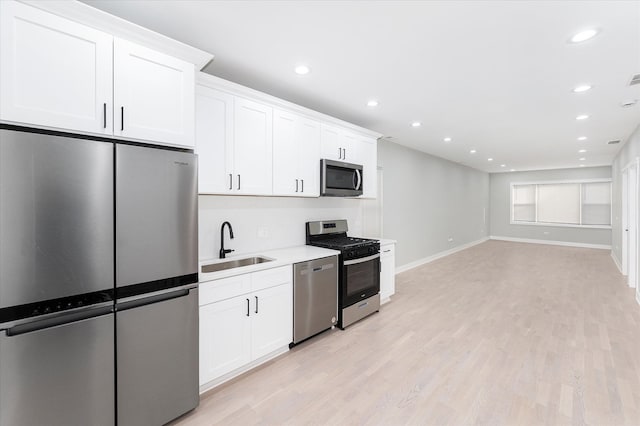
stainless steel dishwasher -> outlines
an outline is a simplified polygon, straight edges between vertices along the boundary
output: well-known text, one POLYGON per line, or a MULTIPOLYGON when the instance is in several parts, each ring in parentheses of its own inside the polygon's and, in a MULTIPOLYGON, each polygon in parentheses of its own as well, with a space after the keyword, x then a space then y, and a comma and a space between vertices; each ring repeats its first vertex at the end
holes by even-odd
POLYGON ((294 311, 293 344, 297 344, 306 339, 334 326, 337 322, 338 284, 338 256, 332 256, 324 258, 294 264, 294 282, 293 287, 294 311))

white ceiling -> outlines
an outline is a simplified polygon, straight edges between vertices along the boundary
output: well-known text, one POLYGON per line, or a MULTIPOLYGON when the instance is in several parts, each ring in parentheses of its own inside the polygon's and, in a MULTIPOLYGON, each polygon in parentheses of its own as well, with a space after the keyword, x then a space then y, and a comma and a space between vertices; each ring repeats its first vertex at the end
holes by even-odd
POLYGON ((609 165, 622 145, 606 145, 607 140, 627 138, 640 122, 640 103, 630 108, 620 108, 621 101, 640 98, 640 85, 628 86, 631 76, 640 72, 640 1, 423 1, 311 1, 269 1, 257 2, 225 1, 85 0, 88 4, 216 55, 206 72, 288 100, 393 137, 394 142, 489 172, 605 165, 609 165), (589 27, 601 28, 600 35, 579 45, 567 43, 572 34, 589 27), (303 77, 292 72, 295 64, 306 63, 312 72, 303 77), (586 83, 594 87, 584 94, 571 93, 574 86, 586 83), (370 98, 380 101, 376 109, 365 106, 370 98), (590 114, 588 121, 574 120, 578 114, 590 114), (415 120, 423 123, 418 129, 409 125, 415 120), (587 142, 576 141, 578 136, 588 136, 587 142))

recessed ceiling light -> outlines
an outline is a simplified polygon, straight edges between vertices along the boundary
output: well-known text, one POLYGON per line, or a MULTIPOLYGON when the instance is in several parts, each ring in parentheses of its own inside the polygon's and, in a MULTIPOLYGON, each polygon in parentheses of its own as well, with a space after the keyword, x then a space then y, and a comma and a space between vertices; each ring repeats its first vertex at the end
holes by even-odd
POLYGON ((305 75, 309 73, 310 72, 310 68, 308 66, 304 65, 299 65, 294 68, 295 73, 296 73, 300 75, 305 75))
POLYGON ((587 139, 587 137, 585 136, 581 136, 576 139, 579 141, 583 141, 587 139))
POLYGON ((378 101, 374 100, 371 100, 367 102, 367 106, 370 107, 374 107, 378 106, 378 101))
POLYGON ((577 33, 572 37, 571 37, 570 41, 573 43, 578 43, 583 42, 592 38, 598 34, 598 30, 596 29, 588 29, 577 33))
POLYGON ((472 149, 468 152, 470 152, 470 154, 475 154, 477 151, 474 149, 472 149))
POLYGON ((452 138, 450 137, 445 137, 444 140, 444 142, 451 142, 452 140, 452 138))
POLYGON ((501 164, 500 167, 506 167, 506 164, 501 164))
POLYGON ((581 157, 580 159, 579 157, 579 161, 584 161, 587 159, 585 157, 581 157))
POLYGON ((493 158, 488 158, 487 161, 491 162, 492 160, 493 162, 493 158))
POLYGON ((584 115, 580 115, 576 116, 576 120, 584 120, 589 118, 589 115, 583 114, 584 115))
POLYGON ((593 87, 589 85, 582 85, 575 87, 573 90, 574 93, 580 93, 585 92, 591 89, 593 87))
POLYGON ((577 152, 582 153, 584 153, 588 151, 585 149, 581 149, 577 152))
POLYGON ((421 122, 416 122, 418 121, 411 123, 411 126, 414 127, 419 127, 421 126, 421 122))
POLYGON ((510 169, 510 172, 515 172, 515 169, 510 169))

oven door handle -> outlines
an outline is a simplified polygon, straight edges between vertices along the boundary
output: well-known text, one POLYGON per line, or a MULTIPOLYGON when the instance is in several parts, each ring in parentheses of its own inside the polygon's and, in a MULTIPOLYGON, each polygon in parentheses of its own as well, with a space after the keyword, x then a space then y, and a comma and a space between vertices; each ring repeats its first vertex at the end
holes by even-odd
POLYGON ((347 266, 366 262, 380 257, 379 253, 370 256, 347 261, 344 261, 344 265, 347 266))

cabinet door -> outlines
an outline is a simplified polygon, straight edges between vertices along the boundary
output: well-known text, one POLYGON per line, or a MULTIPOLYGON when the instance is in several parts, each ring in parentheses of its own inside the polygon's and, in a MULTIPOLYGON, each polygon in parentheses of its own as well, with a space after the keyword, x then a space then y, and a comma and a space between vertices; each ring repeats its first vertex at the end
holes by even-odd
POLYGON ((341 131, 339 135, 339 142, 342 149, 342 161, 349 163, 358 164, 362 165, 362 160, 360 156, 360 148, 359 137, 352 133, 345 131, 341 131))
POLYGON ((337 128, 325 125, 321 125, 321 148, 322 158, 339 161, 343 161, 342 154, 342 149, 340 137, 340 132, 337 128))
POLYGON ((273 186, 274 195, 288 195, 314 197, 319 196, 320 132, 320 123, 288 112, 276 110, 274 114, 273 186))
POLYGON ((199 158, 199 168, 198 175, 199 193, 208 194, 223 194, 232 192, 233 165, 233 111, 234 99, 232 95, 202 86, 197 86, 196 103, 196 152, 199 158))
POLYGON ((114 87, 115 123, 114 134, 124 137, 190 147, 194 147, 195 69, 192 64, 121 39, 114 39, 114 87))
POLYGON ((266 355, 273 351, 286 346, 292 342, 293 322, 292 293, 292 283, 288 283, 252 293, 252 332, 252 359, 256 359, 266 355))
POLYGON ((318 197, 320 189, 319 177, 320 171, 320 155, 321 127, 319 122, 305 118, 300 118, 296 124, 296 135, 298 150, 298 163, 299 171, 298 175, 302 181, 300 189, 302 196, 309 197, 318 197))
POLYGON ((0 110, 0 120, 76 131, 104 134, 112 134, 112 36, 15 1, 0 1, 0 110))
POLYGON ((381 246, 381 259, 380 296, 382 301, 386 301, 391 296, 395 293, 395 264, 394 245, 391 244, 381 246))
POLYGON ((360 159, 362 160, 363 170, 363 198, 377 198, 377 141, 372 138, 360 138, 359 145, 360 159))
POLYGON ((263 104, 236 97, 234 104, 234 164, 235 192, 239 194, 256 195, 272 195, 272 141, 273 109, 263 104))
POLYGON ((251 318, 249 314, 249 295, 225 300, 200 307, 200 352, 199 356, 200 374, 199 384, 203 385, 250 362, 251 358, 251 318))
POLYGON ((298 145, 299 141, 296 134, 296 128, 300 118, 294 114, 279 110, 275 110, 273 121, 273 195, 297 196, 301 194, 301 176, 299 176, 299 162, 298 157, 299 149, 298 145))

